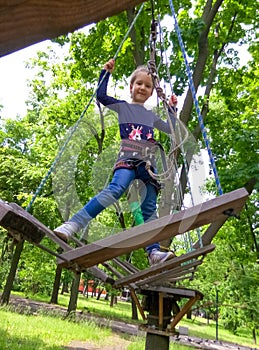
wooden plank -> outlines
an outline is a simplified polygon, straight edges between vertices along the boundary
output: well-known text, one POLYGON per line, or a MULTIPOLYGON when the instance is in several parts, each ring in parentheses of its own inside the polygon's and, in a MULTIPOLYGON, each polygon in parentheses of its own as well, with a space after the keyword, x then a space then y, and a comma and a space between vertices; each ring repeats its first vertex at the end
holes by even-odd
MULTIPOLYGON (((205 245, 210 244, 215 236, 219 230, 224 224, 227 219, 227 215, 226 217, 223 217, 216 221, 212 223, 211 224, 207 229, 202 236, 202 244, 205 245)), ((234 215, 238 217, 239 213, 242 209, 243 208, 238 209, 237 207, 234 212, 234 215)), ((196 249, 200 247, 200 243, 198 240, 193 246, 194 249, 196 249)))
MULTIPOLYGON (((240 211, 244 204, 248 195, 247 191, 243 188, 231 192, 220 196, 201 204, 185 210, 176 213, 172 215, 165 216, 143 225, 137 226, 123 232, 103 239, 83 247, 80 247, 63 254, 65 260, 70 261, 84 267, 88 267, 111 259, 118 256, 129 253, 134 250, 168 238, 178 235, 206 224, 221 220, 226 218, 225 211, 232 210, 233 212, 240 211)), ((67 266, 64 262, 58 260, 58 263, 65 267, 67 266)))
POLYGON ((182 265, 177 267, 170 270, 160 272, 160 273, 153 276, 150 276, 135 283, 137 285, 136 286, 140 287, 146 284, 150 284, 154 283, 154 284, 163 282, 167 282, 174 278, 178 277, 182 277, 183 275, 190 274, 194 268, 202 264, 202 260, 194 260, 196 261, 191 261, 187 264, 182 265))
POLYGON ((29 241, 33 242, 38 243, 42 240, 46 233, 42 229, 39 222, 31 215, 28 212, 24 211, 17 205, 17 208, 13 203, 13 207, 6 202, 0 201, 0 225, 9 231, 11 231, 15 234, 27 235, 29 241), (33 222, 36 225, 32 225, 33 222), (21 219, 22 216, 22 221, 21 219))
POLYGON ((41 41, 55 38, 58 36, 72 32, 91 23, 97 22, 111 16, 133 7, 143 2, 143 0, 114 0, 106 1, 84 0, 42 0, 38 1, 32 0, 14 0, 10 1, 2 1, 0 5, 0 57, 41 41))
POLYGON ((177 287, 175 288, 160 286, 148 286, 146 287, 145 287, 140 290, 141 294, 147 294, 151 291, 157 292, 161 292, 168 296, 177 296, 183 298, 192 298, 197 296, 198 294, 201 299, 203 298, 203 294, 200 291, 192 289, 184 288, 177 287))
POLYGON ((189 299, 186 304, 184 304, 180 311, 180 312, 177 313, 170 324, 170 326, 173 330, 176 326, 184 316, 191 308, 195 303, 197 301, 201 299, 199 295, 197 295, 194 297, 189 299))
POLYGON ((17 235, 21 235, 21 239, 25 239, 34 244, 38 245, 46 234, 50 239, 56 243, 61 246, 64 251, 71 250, 71 247, 56 236, 53 231, 48 228, 38 220, 25 210, 15 203, 10 203, 0 200, 0 225, 8 231, 13 236, 17 235))
POLYGON ((201 248, 196 251, 192 251, 188 253, 182 255, 178 257, 176 257, 161 264, 158 264, 144 270, 139 271, 132 275, 125 277, 120 278, 120 279, 115 281, 114 287, 121 287, 131 283, 138 282, 140 285, 140 281, 152 276, 157 275, 167 270, 171 270, 174 268, 179 266, 187 261, 191 260, 203 255, 211 252, 215 249, 215 245, 208 245, 208 246, 201 248))

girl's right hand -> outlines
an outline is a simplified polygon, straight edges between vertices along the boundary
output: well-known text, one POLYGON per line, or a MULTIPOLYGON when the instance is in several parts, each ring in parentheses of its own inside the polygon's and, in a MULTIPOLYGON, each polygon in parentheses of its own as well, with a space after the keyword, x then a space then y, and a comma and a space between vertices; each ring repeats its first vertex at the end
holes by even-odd
POLYGON ((109 61, 105 63, 104 68, 106 70, 111 73, 112 73, 115 67, 115 61, 114 59, 110 59, 109 61))

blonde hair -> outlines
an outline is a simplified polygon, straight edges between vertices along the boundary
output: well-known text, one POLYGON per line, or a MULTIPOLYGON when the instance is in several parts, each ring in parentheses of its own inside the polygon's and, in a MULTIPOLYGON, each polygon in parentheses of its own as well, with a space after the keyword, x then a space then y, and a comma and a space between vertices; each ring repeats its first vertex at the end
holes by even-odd
MULTIPOLYGON (((130 78, 130 83, 131 85, 135 83, 134 82, 136 79, 139 72, 144 72, 148 74, 149 74, 149 70, 148 70, 147 66, 143 65, 139 66, 133 71, 133 72, 130 78)), ((153 81, 151 78, 152 82, 152 86, 153 85, 153 81)))

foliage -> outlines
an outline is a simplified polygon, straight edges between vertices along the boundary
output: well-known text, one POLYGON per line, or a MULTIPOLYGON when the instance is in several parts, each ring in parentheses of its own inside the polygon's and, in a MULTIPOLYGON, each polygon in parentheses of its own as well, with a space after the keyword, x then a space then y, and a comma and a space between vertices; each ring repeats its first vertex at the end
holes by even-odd
MULTIPOLYGON (((65 151, 60 157, 55 168, 42 187, 33 206, 33 214, 51 229, 68 218, 106 184, 110 177, 119 139, 116 118, 111 112, 104 110, 104 131, 99 111, 93 102, 85 111, 96 87, 99 72, 105 61, 114 55, 137 9, 132 9, 87 28, 88 29, 55 40, 62 45, 69 40, 69 49, 64 45, 64 56, 61 61, 55 51, 59 48, 58 44, 45 52, 39 52, 26 66, 36 74, 29 84, 31 93, 27 102, 28 109, 26 117, 1 121, 0 136, 0 156, 1 160, 0 183, 0 198, 26 207, 59 153, 65 145, 65 151)), ((253 178, 258 179, 258 58, 259 54, 256 32, 258 28, 258 15, 253 1, 200 1, 178 0, 175 4, 184 44, 186 48, 189 62, 195 78, 199 74, 198 85, 210 91, 199 98, 205 109, 205 101, 210 101, 205 121, 224 193, 243 186, 253 178), (242 65, 240 59, 244 44, 251 56, 246 65, 242 65), (209 23, 214 7, 219 4, 213 22, 209 23), (198 64, 203 57, 203 67, 198 64)), ((215 315, 215 287, 213 283, 219 281, 220 315, 226 326, 234 332, 243 324, 254 330, 258 324, 258 315, 255 311, 255 302, 258 297, 258 268, 256 263, 258 256, 258 222, 257 217, 258 197, 258 182, 239 220, 229 219, 215 239, 217 250, 207 257, 190 285, 199 287, 205 296, 202 306, 215 315)), ((147 3, 141 16, 129 38, 125 42, 118 57, 111 85, 113 95, 123 95, 126 81, 137 64, 144 63, 149 59, 149 37, 151 17, 150 5, 147 3)), ((26 243, 17 275, 16 288, 27 292, 50 294, 54 275, 55 260, 26 243)), ((158 48, 166 51, 169 57, 169 72, 173 77, 173 90, 179 94, 185 93, 188 81, 175 30, 171 30, 173 20, 169 13, 168 3, 162 0, 156 3, 155 15, 161 15, 165 48, 159 41, 158 48)), ((109 208, 93 222, 87 239, 92 241, 121 230, 115 209, 109 208)), ((4 285, 8 265, 13 253, 10 241, 9 246, 1 258, 0 285, 4 285)), ((132 262, 140 268, 148 266, 142 249, 132 254, 132 262)), ((157 53, 156 61, 160 64, 161 80, 169 80, 164 54, 157 53)), ((197 115, 192 111, 192 104, 186 121, 190 130, 197 128, 197 115)), ((127 212, 124 219, 128 228, 132 222, 131 216, 127 212)), ((208 186, 210 193, 216 192, 213 179, 208 186)), ((64 281, 70 282, 72 276, 68 273, 63 273, 64 281)), ((168 147, 168 138, 159 135, 159 139, 168 147)), ((44 244, 53 249, 55 244, 44 239, 44 244)), ((184 111, 189 98, 183 96, 184 111)), ((1 244, 7 234, 1 230, 1 244)), ((126 211, 125 198, 120 206, 126 211)))

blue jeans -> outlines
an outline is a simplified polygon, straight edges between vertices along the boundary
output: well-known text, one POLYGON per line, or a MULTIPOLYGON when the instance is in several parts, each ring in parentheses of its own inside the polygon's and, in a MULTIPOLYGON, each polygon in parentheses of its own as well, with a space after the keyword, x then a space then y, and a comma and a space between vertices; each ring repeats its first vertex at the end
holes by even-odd
MULTIPOLYGON (((141 179, 146 186, 140 186, 141 209, 144 220, 146 222, 153 220, 157 218, 157 187, 152 183, 152 179, 145 168, 145 163, 142 163, 134 169, 128 169, 120 168, 115 171, 112 180, 109 185, 93 198, 69 220, 77 223, 80 229, 86 227, 91 219, 95 218, 98 214, 121 197, 129 187, 132 181, 136 179, 141 179)), ((159 249, 160 245, 156 243, 145 248, 148 254, 154 249, 159 249)))

